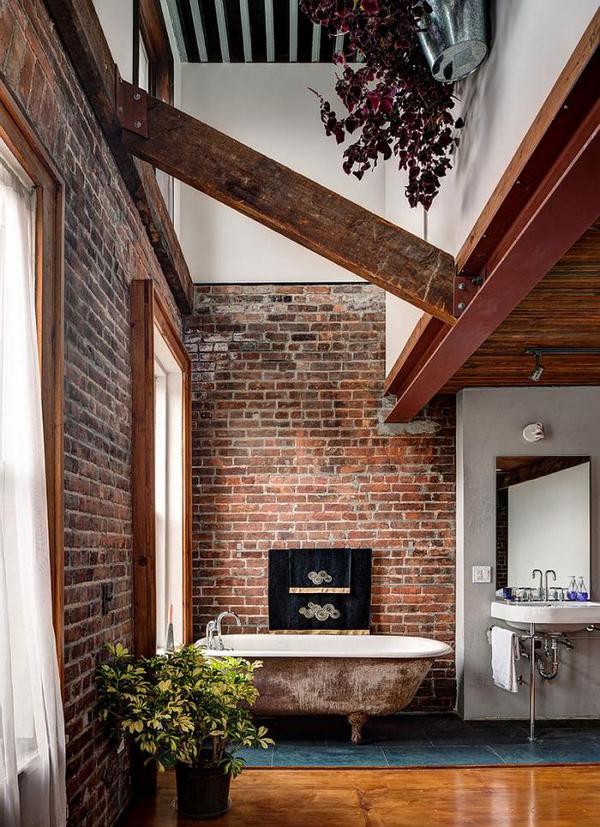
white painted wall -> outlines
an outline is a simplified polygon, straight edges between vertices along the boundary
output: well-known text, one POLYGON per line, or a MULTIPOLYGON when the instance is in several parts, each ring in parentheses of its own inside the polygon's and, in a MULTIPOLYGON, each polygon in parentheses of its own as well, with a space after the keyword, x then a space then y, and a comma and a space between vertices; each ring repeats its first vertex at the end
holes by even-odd
MULTIPOLYGON (((600 595, 600 387, 560 388, 542 388, 466 389, 457 396, 457 507, 456 646, 458 681, 458 707, 467 719, 492 718, 528 718, 528 700, 526 687, 514 695, 494 686, 491 679, 489 646, 485 633, 491 621, 490 605, 495 596, 495 584, 472 584, 471 569, 474 564, 495 566, 496 546, 495 514, 496 494, 496 457, 528 454, 534 456, 591 456, 591 597, 596 600, 600 595), (543 441, 525 446, 521 432, 526 423, 543 421, 547 436, 543 441)), ((575 647, 573 651, 561 651, 561 671, 556 680, 538 682, 538 712, 540 718, 600 717, 600 634, 584 632, 571 634, 575 647)))
POLYGON ((132 82, 133 15, 133 5, 132 0, 92 0, 114 60, 118 67, 120 73, 124 80, 132 82))
POLYGON ((568 3, 563 0, 502 0, 492 4, 493 46, 489 58, 479 71, 457 86, 456 93, 461 101, 456 111, 464 114, 466 125, 461 134, 461 143, 456 155, 454 167, 429 212, 428 233, 431 242, 453 254, 459 250, 492 193, 497 183, 536 116, 598 7, 597 0, 578 0, 568 3))
MULTIPOLYGON (((385 212, 385 187, 383 167, 359 182, 341 170, 342 148, 325 136, 319 116, 318 100, 308 87, 321 91, 328 97, 333 97, 334 68, 328 64, 243 64, 202 65, 184 64, 182 68, 182 109, 203 121, 380 215, 385 212)), ((356 276, 196 191, 184 186, 182 190, 182 245, 194 281, 225 282, 356 281, 356 276)))
MULTIPOLYGON (((424 237, 424 211, 420 208, 414 209, 410 207, 404 195, 407 178, 406 174, 399 172, 392 161, 384 164, 385 174, 385 218, 420 237, 424 237)), ((386 373, 390 372, 397 358, 422 314, 421 310, 390 293, 386 293, 386 373)))
POLYGON ((590 553, 590 464, 584 463, 579 465, 509 487, 508 492, 508 583, 517 586, 538 585, 537 577, 534 585, 532 574, 533 568, 553 569, 557 574, 556 586, 567 588, 572 576, 582 576, 589 587, 590 553))

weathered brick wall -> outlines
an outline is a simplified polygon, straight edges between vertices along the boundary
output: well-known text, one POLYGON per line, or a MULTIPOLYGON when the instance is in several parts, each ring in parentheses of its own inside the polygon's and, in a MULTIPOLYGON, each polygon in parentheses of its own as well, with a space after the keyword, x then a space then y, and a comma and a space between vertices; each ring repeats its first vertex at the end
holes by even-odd
POLYGON ((106 640, 131 641, 131 536, 130 457, 131 428, 128 285, 132 278, 149 277, 156 279, 164 296, 168 293, 147 237, 117 170, 41 0, 0 0, 0 74, 13 92, 65 179, 65 588, 65 710, 68 745, 68 789, 71 825, 97 827, 113 824, 129 795, 128 766, 124 755, 118 757, 107 744, 94 717, 94 673, 97 657, 106 640), (100 605, 101 581, 113 580, 116 594, 113 611, 102 618, 100 605))
MULTIPOLYGON (((185 337, 193 363, 194 620, 197 636, 215 613, 230 607, 240 614, 248 631, 267 630, 267 549, 316 545, 358 545, 374 548, 372 619, 372 632, 431 636, 453 643, 454 637, 455 412, 453 398, 436 398, 422 419, 405 427, 403 434, 393 435, 381 424, 384 371, 385 304, 383 292, 374 286, 358 284, 331 286, 245 286, 196 288, 196 313, 185 321, 185 337)), ((454 666, 451 660, 437 663, 414 703, 418 709, 449 709, 454 699, 454 666)))
POLYGON ((508 488, 497 490, 496 504, 496 588, 500 588, 508 586, 508 488))

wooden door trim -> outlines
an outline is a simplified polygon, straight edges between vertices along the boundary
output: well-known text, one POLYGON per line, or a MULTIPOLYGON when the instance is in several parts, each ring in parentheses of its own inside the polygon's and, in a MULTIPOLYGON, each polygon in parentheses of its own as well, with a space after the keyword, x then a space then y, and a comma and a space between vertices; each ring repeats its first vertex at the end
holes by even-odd
POLYGON ((156 651, 156 563, 154 466, 155 456, 154 425, 154 328, 157 327, 182 370, 183 382, 183 539, 183 596, 184 642, 192 642, 191 568, 191 364, 179 333, 173 324, 168 309, 149 278, 132 281, 130 287, 131 307, 132 423, 132 468, 134 652, 139 655, 153 655, 156 651))
POLYGON ((152 656, 156 651, 155 531, 154 416, 154 360, 153 325, 154 288, 151 280, 133 280, 130 286, 131 362, 132 376, 132 521, 133 543, 133 603, 134 615, 133 646, 135 655, 152 656))

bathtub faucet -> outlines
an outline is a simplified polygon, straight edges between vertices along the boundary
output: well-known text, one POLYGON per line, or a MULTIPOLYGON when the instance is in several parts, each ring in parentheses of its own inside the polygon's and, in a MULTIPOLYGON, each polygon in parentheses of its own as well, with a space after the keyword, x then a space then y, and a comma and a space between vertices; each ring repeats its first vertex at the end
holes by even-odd
POLYGON ((225 649, 221 635, 221 629, 222 621, 227 617, 233 618, 239 628, 241 621, 239 617, 235 612, 229 611, 224 611, 219 614, 216 620, 209 621, 206 628, 206 639, 207 643, 206 648, 209 650, 219 650, 221 651, 225 649))

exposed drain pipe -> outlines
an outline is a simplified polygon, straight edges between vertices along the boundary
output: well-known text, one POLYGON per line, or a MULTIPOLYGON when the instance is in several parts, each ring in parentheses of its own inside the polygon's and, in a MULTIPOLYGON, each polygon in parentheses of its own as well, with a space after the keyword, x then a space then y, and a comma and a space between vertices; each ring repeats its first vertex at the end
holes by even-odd
POLYGON ((443 83, 452 83, 461 79, 475 71, 485 59, 488 53, 488 15, 487 0, 428 0, 433 12, 424 16, 421 21, 422 30, 418 32, 418 37, 425 56, 435 79, 443 83))
POLYGON ((559 642, 568 648, 573 649, 573 645, 569 639, 563 635, 550 635, 544 637, 544 655, 537 654, 536 659, 538 672, 543 679, 548 680, 553 680, 558 675, 559 669, 559 661, 558 652, 559 642), (550 646, 547 645, 550 639, 550 646))

